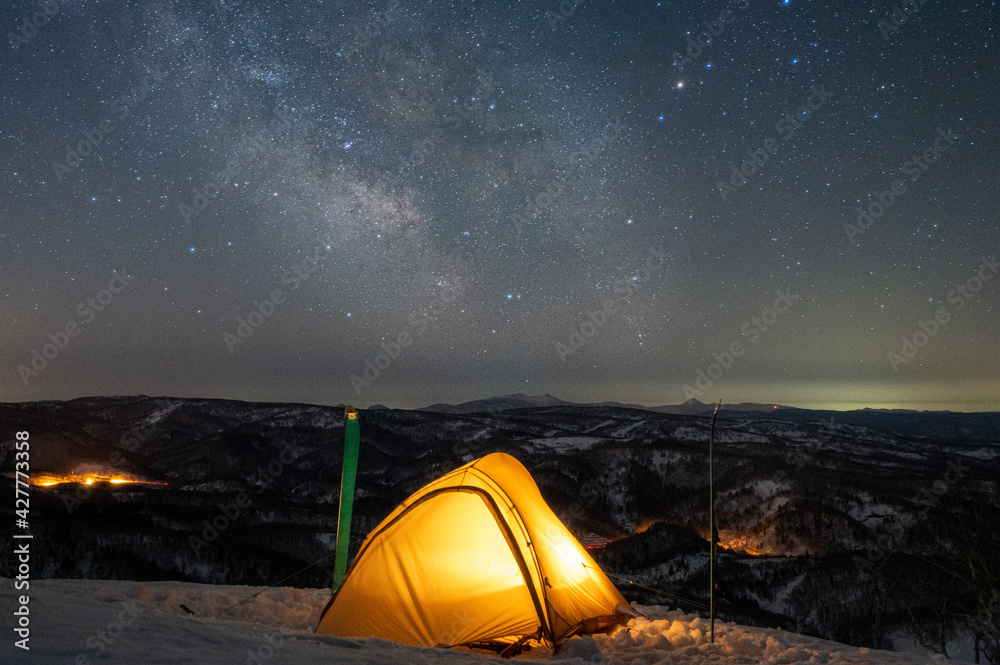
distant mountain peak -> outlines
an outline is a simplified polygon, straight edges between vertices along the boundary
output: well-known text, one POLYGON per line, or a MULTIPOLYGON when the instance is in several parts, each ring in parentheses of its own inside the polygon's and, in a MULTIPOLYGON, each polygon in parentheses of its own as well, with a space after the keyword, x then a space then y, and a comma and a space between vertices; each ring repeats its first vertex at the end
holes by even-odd
POLYGON ((562 400, 549 394, 537 395, 527 395, 523 393, 515 393, 506 395, 465 402, 458 404, 440 403, 421 408, 416 410, 443 413, 460 414, 494 412, 525 408, 540 408, 560 406, 579 406, 579 404, 562 400))
MULTIPOLYGON (((547 393, 540 395, 529 395, 520 392, 511 394, 470 401, 458 404, 440 403, 420 408, 415 410, 452 414, 491 413, 515 409, 530 408, 605 406, 653 411, 663 413, 693 415, 703 415, 712 411, 714 404, 708 404, 692 398, 678 405, 668 405, 652 407, 615 402, 579 403, 566 401, 547 393)), ((744 403, 732 404, 723 403, 721 410, 726 411, 753 412, 771 412, 778 409, 787 409, 787 407, 771 404, 744 403)))

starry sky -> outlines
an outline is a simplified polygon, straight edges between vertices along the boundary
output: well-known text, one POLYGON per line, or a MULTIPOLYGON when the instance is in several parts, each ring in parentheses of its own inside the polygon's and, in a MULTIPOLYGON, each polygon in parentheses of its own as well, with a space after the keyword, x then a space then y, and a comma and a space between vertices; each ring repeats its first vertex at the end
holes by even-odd
POLYGON ((441 2, 186 0, 53 0, 45 14, 36 2, 13 0, 0 7, 0 340, 0 402, 139 394, 409 407, 509 393, 552 394, 567 400, 673 404, 689 399, 770 402, 802 407, 1000 410, 1000 279, 997 109, 1000 98, 996 2, 832 3, 805 0, 441 2))

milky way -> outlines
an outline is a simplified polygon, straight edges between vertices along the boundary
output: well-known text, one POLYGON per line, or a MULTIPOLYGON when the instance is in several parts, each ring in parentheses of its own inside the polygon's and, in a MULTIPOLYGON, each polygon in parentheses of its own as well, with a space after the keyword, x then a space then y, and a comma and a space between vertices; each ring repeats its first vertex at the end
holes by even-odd
POLYGON ((995 3, 883 3, 846 8, 791 1, 429 3, 54 0, 45 6, 15 0, 0 9, 2 64, 0 363, 0 401, 60 399, 99 394, 152 394, 407 407, 513 392, 550 393, 569 400, 673 404, 687 399, 770 402, 799 406, 1000 409, 998 245, 996 103, 999 91, 995 3), (107 289, 115 271, 127 277, 117 293, 107 289))

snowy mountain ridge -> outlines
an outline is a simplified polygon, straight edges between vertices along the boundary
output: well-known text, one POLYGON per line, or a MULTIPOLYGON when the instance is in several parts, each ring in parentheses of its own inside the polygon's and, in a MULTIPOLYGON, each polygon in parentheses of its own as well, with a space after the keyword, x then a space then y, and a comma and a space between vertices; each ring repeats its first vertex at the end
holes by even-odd
MULTIPOLYGON (((811 634, 857 645, 887 646, 917 621, 930 621, 934 608, 924 579, 933 574, 930 557, 947 556, 953 541, 978 523, 993 529, 984 538, 1000 533, 1000 445, 985 414, 831 413, 780 409, 773 413, 721 412, 715 438, 716 512, 722 547, 719 566, 720 611, 725 619, 762 626, 802 625, 811 634), (931 436, 970 430, 973 436, 931 436)), ((67 485, 32 489, 38 576, 165 580, 227 584, 266 584, 292 576, 287 585, 315 588, 329 583, 326 564, 300 570, 329 556, 336 525, 343 433, 343 409, 299 404, 260 404, 222 400, 134 397, 0 405, 0 423, 32 432, 32 469, 54 473, 113 466, 122 473, 169 484, 165 487, 67 485), (248 502, 219 534, 209 532, 221 509, 245 494, 248 502)), ((512 454, 528 467, 548 504, 579 538, 593 534, 613 541, 593 554, 605 570, 703 602, 707 580, 709 417, 604 406, 545 406, 486 413, 454 414, 386 409, 360 411, 362 441, 352 533, 355 551, 363 536, 412 491, 469 460, 497 450, 512 454)), ((623 585, 626 597, 643 603, 664 602, 654 594, 623 585)), ((0 466, 13 468, 13 441, 0 442, 0 466)), ((13 565, 10 541, 0 543, 0 569, 13 565)), ((9 505, 0 507, 4 519, 14 519, 9 505)))

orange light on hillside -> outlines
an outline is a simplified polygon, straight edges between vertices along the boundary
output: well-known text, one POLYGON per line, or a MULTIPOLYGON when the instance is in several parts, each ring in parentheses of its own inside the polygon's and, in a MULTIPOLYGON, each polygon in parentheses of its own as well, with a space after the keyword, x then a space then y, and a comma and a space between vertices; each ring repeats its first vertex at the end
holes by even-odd
POLYGON ((69 483, 75 483, 89 485, 97 483, 124 484, 157 485, 167 485, 165 483, 146 481, 139 478, 120 475, 90 474, 55 474, 39 473, 30 479, 30 484, 35 486, 46 487, 69 483))
MULTIPOLYGON (((783 553, 765 549, 760 549, 759 539, 755 539, 744 535, 740 535, 732 531, 727 531, 719 530, 719 547, 723 548, 729 551, 752 555, 753 556, 770 556, 779 555, 783 553)), ((707 533, 702 536, 708 540, 707 533)))

